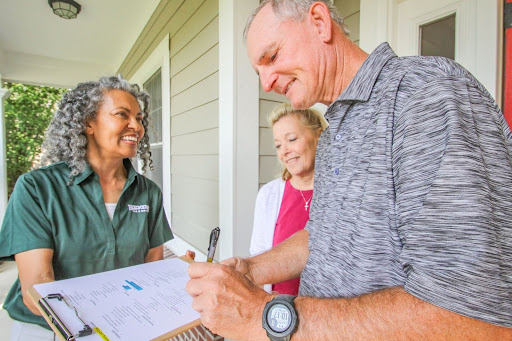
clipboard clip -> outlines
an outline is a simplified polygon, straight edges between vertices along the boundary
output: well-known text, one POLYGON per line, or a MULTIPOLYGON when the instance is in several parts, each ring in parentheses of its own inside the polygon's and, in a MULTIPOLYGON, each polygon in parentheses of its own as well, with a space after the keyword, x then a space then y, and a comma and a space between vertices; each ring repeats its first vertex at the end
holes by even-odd
POLYGON ((64 338, 68 341, 72 341, 79 337, 91 335, 93 331, 91 327, 84 322, 79 316, 76 308, 69 304, 64 297, 59 293, 54 294, 50 294, 43 298, 39 299, 39 304, 42 308, 50 320, 53 325, 58 329, 64 338), (49 299, 57 299, 65 303, 69 308, 74 310, 76 316, 80 321, 83 325, 83 329, 76 334, 72 334, 69 330, 60 319, 54 312, 46 300, 49 299))

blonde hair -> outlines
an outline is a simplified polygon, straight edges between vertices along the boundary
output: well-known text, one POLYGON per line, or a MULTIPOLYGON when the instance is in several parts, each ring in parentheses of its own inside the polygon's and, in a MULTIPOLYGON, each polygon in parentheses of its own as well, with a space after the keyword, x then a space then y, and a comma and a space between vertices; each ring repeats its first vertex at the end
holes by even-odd
MULTIPOLYGON (((274 108, 268 115, 267 118, 268 123, 272 126, 282 118, 289 115, 296 115, 304 126, 309 129, 315 134, 317 133, 318 129, 324 130, 327 128, 328 124, 322 114, 315 109, 310 108, 308 109, 294 109, 290 104, 286 103, 282 103, 274 108)), ((286 181, 292 177, 292 176, 285 166, 281 163, 282 170, 281 171, 281 178, 286 181)))

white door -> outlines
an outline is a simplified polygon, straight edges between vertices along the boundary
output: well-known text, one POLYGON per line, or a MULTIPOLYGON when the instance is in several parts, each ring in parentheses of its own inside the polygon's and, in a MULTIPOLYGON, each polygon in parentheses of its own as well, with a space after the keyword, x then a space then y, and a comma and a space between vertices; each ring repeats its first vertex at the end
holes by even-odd
POLYGON ((492 0, 361 0, 361 29, 360 46, 368 52, 372 51, 381 41, 388 41, 398 56, 421 55, 422 49, 436 42, 443 52, 453 50, 453 58, 471 72, 479 80, 496 99, 498 54, 498 1, 492 0), (431 32, 426 40, 425 36, 427 30, 431 32), (453 40, 447 35, 453 34, 453 40), (432 32, 444 32, 436 34, 432 32))

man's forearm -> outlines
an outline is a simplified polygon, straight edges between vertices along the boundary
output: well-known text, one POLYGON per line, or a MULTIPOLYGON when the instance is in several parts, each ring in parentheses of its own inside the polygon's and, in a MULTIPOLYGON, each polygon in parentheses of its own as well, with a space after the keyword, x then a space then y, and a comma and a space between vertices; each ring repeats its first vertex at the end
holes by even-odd
POLYGON ((497 326, 454 313, 421 300, 409 294, 402 287, 395 287, 348 299, 327 299, 300 297, 294 301, 299 315, 299 327, 292 340, 332 340, 336 339, 351 340, 512 340, 512 329, 497 326))
POLYGON ((278 283, 290 279, 299 277, 306 264, 309 254, 308 244, 309 234, 306 230, 301 230, 296 233, 286 240, 265 253, 247 259, 249 268, 247 273, 254 283, 259 284, 278 283))

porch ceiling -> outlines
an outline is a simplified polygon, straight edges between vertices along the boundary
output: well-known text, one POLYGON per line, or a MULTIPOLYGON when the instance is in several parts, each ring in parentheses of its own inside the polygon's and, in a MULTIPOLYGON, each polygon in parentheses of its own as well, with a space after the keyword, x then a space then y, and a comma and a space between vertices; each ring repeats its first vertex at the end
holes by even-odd
POLYGON ((112 74, 116 72, 157 6, 160 0, 76 0, 83 8, 76 19, 66 20, 54 15, 47 0, 0 0, 0 76, 2 80, 65 87, 73 87, 79 82, 98 78, 102 75, 112 74))

